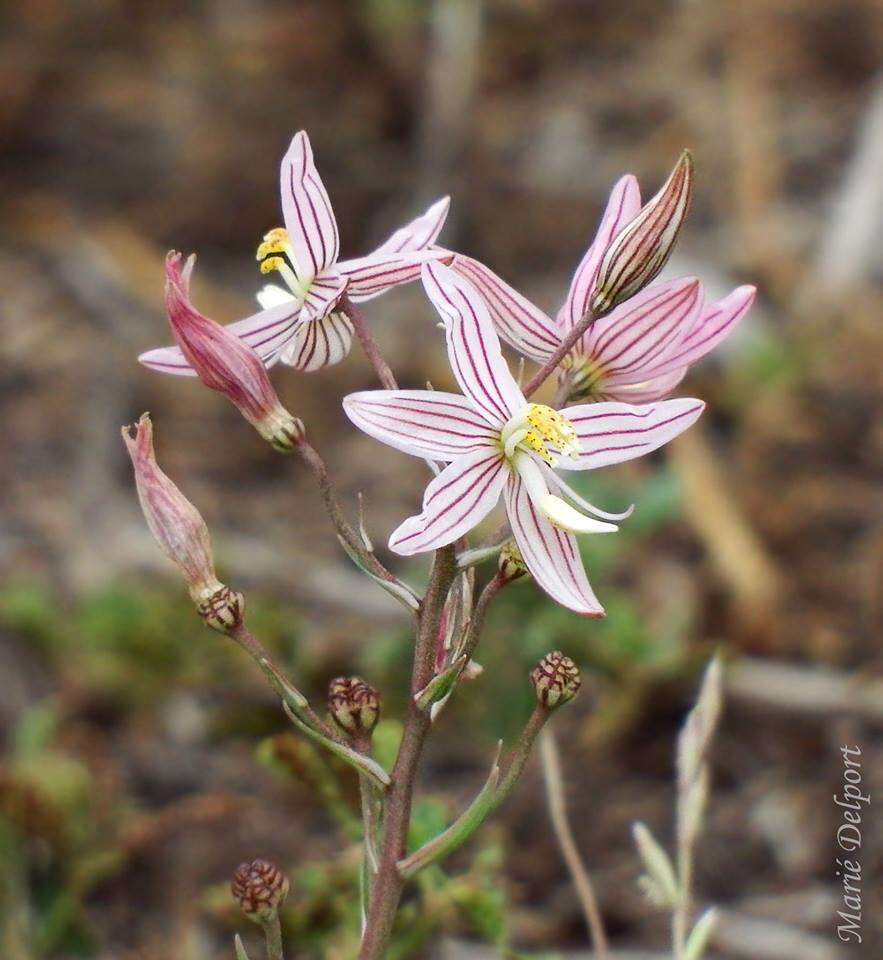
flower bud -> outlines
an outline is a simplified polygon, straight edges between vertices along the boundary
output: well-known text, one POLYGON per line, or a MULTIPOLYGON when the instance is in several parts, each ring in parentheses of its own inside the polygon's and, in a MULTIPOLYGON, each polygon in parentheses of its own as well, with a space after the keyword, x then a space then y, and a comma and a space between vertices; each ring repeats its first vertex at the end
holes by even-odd
POLYGON ((510 582, 524 575, 528 572, 520 551, 514 541, 508 540, 500 550, 498 561, 498 572, 506 582, 510 582))
POLYGON ((579 690, 581 683, 580 672, 574 661, 558 650, 545 655, 530 673, 530 678, 535 690, 539 704, 550 710, 555 708, 573 699, 579 690))
POLYGON ((186 359, 204 384, 228 397, 246 418, 270 444, 282 452, 290 452, 304 436, 303 424, 283 407, 271 383, 263 362, 253 349, 229 330, 198 312, 190 303, 189 282, 195 260, 192 256, 185 264, 181 254, 173 251, 166 257, 166 307, 173 334, 186 359))
POLYGON ((286 875, 270 861, 258 859, 248 862, 243 862, 236 868, 231 885, 231 893, 245 915, 254 922, 263 923, 273 919, 289 891, 289 881, 286 875))
POLYGON ((638 293, 659 273, 669 258, 688 210, 692 193, 693 171, 692 158, 688 151, 684 151, 664 186, 615 237, 602 257, 590 303, 590 310, 597 317, 603 316, 617 305, 638 293))
POLYGON ((184 576, 191 596, 205 622, 216 629, 223 630, 241 620, 243 602, 242 597, 222 584, 217 578, 214 568, 209 531, 200 513, 158 465, 154 453, 152 421, 146 412, 135 425, 122 428, 122 435, 133 464, 138 497, 149 528, 160 548, 179 568, 184 576))
POLYGON ((380 700, 378 692, 364 680, 358 677, 338 677, 329 683, 328 700, 328 709, 333 719, 343 730, 352 735, 370 734, 378 722, 380 711, 380 700))

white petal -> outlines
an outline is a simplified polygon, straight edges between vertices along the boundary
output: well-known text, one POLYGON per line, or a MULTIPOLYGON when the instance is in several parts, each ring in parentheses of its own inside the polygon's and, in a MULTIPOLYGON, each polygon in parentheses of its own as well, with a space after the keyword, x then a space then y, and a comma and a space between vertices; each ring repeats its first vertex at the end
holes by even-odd
POLYGON ((681 340, 674 349, 670 350, 654 364, 650 372, 654 378, 683 369, 698 361, 731 334, 747 313, 755 298, 756 288, 746 285, 736 289, 723 299, 704 307, 686 337, 681 340))
POLYGON ((560 604, 583 615, 596 617, 604 615, 603 608, 589 585, 574 536, 559 529, 542 516, 533 503, 520 477, 513 473, 505 489, 506 508, 516 543, 527 567, 539 586, 560 604))
POLYGON ((262 308, 267 309, 285 304, 296 302, 297 298, 287 290, 277 285, 271 284, 267 284, 262 289, 257 292, 256 297, 262 308))
POLYGON ((422 513, 405 521, 390 537, 389 546, 394 552, 405 555, 429 551, 454 542, 482 521, 497 503, 510 471, 500 451, 485 448, 468 453, 449 464, 428 486, 424 495, 422 513))
POLYGON ((335 272, 325 271, 314 278, 310 284, 304 298, 301 319, 306 320, 320 319, 328 315, 334 308, 347 290, 348 279, 335 272))
POLYGON ((603 380, 619 383, 640 382, 649 379, 654 366, 670 354, 691 330, 700 314, 703 302, 701 284, 694 278, 683 278, 648 287, 595 323, 584 338, 584 352, 603 368, 603 380))
POLYGON ((280 183, 283 213, 291 245, 295 253, 298 275, 302 280, 311 278, 336 262, 339 251, 339 237, 336 221, 327 193, 316 168, 309 139, 305 131, 300 131, 293 139, 280 167, 280 183))
POLYGON ((296 331, 294 338, 282 356, 283 363, 306 372, 311 372, 338 363, 348 355, 352 341, 353 327, 348 318, 337 310, 321 318, 302 322, 296 331))
POLYGON ((446 196, 437 201, 421 215, 397 230, 372 253, 376 254, 395 254, 407 250, 421 250, 433 245, 443 227, 450 208, 450 197, 446 196))
POLYGON ((452 256, 448 252, 436 249, 429 251, 406 251, 399 253, 374 254, 361 258, 339 262, 335 270, 348 280, 347 294, 356 302, 365 302, 396 286, 411 282, 420 278, 422 267, 424 263, 440 259, 448 259, 452 256))
POLYGON ((503 358, 498 338, 483 300, 469 283, 449 268, 439 263, 429 263, 423 266, 422 278, 427 293, 444 321, 450 362, 455 376, 464 394, 471 400, 476 409, 491 425, 500 427, 524 408, 526 402, 503 358))
POLYGON ((472 258, 457 254, 451 264, 452 268, 468 280, 483 298, 498 333, 513 348, 527 357, 541 363, 547 360, 559 345, 563 335, 558 324, 483 264, 472 258))
POLYGON ((617 402, 602 402, 565 408, 565 414, 576 430, 581 450, 571 458, 562 458, 557 465, 560 469, 585 470, 630 460, 656 450, 689 427, 697 420, 705 405, 702 401, 690 398, 681 398, 640 406, 617 402))
POLYGON ((351 394, 343 399, 344 410, 352 422, 370 436, 410 455, 448 462, 480 447, 490 447, 499 434, 480 417, 466 398, 456 394, 433 391, 398 391, 376 390, 351 394))

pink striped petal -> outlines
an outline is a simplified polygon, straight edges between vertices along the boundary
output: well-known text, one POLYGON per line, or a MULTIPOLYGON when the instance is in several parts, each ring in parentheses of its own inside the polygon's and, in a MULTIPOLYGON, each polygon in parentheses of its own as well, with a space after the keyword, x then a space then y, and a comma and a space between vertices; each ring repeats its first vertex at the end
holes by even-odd
POLYGON ((510 471, 499 449, 484 448, 467 453, 450 463, 427 487, 424 496, 422 513, 404 521, 390 537, 389 546, 396 554, 407 555, 429 551, 451 543, 467 533, 485 518, 497 503, 510 471))
POLYGON ((500 427, 524 408, 526 402, 503 358, 498 338, 483 300, 469 283, 448 267, 436 262, 424 265, 422 275, 425 290, 444 321, 451 367, 462 390, 482 417, 493 426, 500 427))
POLYGON ((594 397, 598 400, 609 400, 626 402, 632 404, 640 404, 662 399, 669 395, 683 379, 687 371, 685 367, 639 383, 618 384, 614 379, 610 381, 603 381, 594 397))
POLYGON ((641 406, 618 402, 604 402, 581 405, 565 408, 567 419, 573 424, 580 442, 580 452, 571 458, 561 458, 557 465, 559 469, 585 470, 626 461, 654 451, 685 430, 697 420, 705 405, 702 401, 690 398, 680 398, 641 406))
POLYGON ((585 337, 582 350, 598 364, 604 378, 618 383, 641 382, 649 379, 656 364, 665 358, 673 347, 678 345, 693 327, 702 308, 702 287, 696 278, 683 278, 646 288, 595 323, 585 337))
POLYGON ((335 268, 348 282, 347 292, 353 301, 362 302, 372 299, 393 287, 419 279, 423 264, 434 260, 450 258, 451 254, 441 250, 430 251, 407 251, 400 253, 374 254, 361 258, 339 262, 335 268))
POLYGON ((567 297, 557 316, 558 323, 566 330, 578 324, 588 309, 599 266, 605 251, 622 227, 634 218, 641 209, 640 190, 636 177, 626 174, 615 184, 610 194, 606 208, 596 235, 574 274, 567 297))
POLYGON ((428 248, 435 242, 444 225, 450 206, 450 196, 445 196, 428 208, 424 213, 396 231, 374 251, 372 255, 401 253, 406 250, 420 250, 428 248))
POLYGON ((310 141, 305 131, 300 131, 294 137, 281 165, 280 182, 283 213, 286 227, 297 261, 297 272, 301 279, 312 278, 336 262, 339 251, 339 237, 335 217, 325 188, 315 166, 310 141))
POLYGON ((528 494, 524 484, 518 475, 513 473, 509 478, 504 494, 507 513, 515 540, 526 566, 539 586, 560 604, 584 616, 597 617, 604 615, 604 610, 589 584, 579 552, 576 538, 554 526, 539 513, 528 494))
POLYGON ((352 341, 353 327, 348 318, 339 311, 334 311, 319 319, 308 320, 301 323, 296 330, 294 337, 281 356, 282 362, 301 371, 312 372, 339 362, 348 355, 352 341))
MULTIPOLYGON (((226 330, 238 336, 256 351, 266 366, 271 367, 279 358, 280 354, 295 335, 301 309, 301 302, 293 300, 289 303, 283 303, 226 326, 226 330)), ((178 347, 166 347, 151 350, 141 354, 137 359, 144 365, 160 372, 190 376, 197 375, 178 347)))
POLYGON ((477 414, 469 401, 458 394, 430 391, 395 391, 377 390, 351 394, 343 399, 344 410, 352 422, 370 436, 408 454, 434 460, 451 461, 477 448, 490 446, 500 435, 477 414))
POLYGON ((563 334, 554 321, 479 261, 457 253, 451 265, 453 269, 467 280, 482 296, 498 333, 507 343, 523 355, 542 363, 549 358, 559 344, 563 334))
POLYGON ((706 306, 687 335, 677 344, 676 348, 669 351, 654 364, 649 372, 655 378, 687 367, 702 358, 730 334, 746 314, 754 301, 756 289, 748 285, 737 288, 721 300, 706 306))
POLYGON ((301 320, 316 320, 327 316, 334 308, 348 289, 348 280, 334 271, 325 271, 314 278, 309 287, 304 297, 301 320))

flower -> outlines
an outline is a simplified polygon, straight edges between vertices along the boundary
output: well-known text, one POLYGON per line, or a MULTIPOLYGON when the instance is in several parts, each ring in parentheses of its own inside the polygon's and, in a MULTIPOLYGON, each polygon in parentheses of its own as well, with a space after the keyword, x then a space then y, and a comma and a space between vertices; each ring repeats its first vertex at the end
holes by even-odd
MULTIPOLYGON (((268 232, 256 251, 262 273, 278 271, 288 289, 268 284, 257 296, 263 310, 227 327, 254 349, 268 367, 279 360, 300 370, 313 371, 340 361, 349 353, 353 329, 344 309, 337 309, 344 295, 356 303, 369 300, 393 287, 419 278, 421 264, 427 259, 450 256, 446 251, 431 249, 447 217, 449 197, 437 201, 425 213, 395 232, 368 257, 339 261, 339 238, 336 220, 325 188, 315 166, 307 132, 297 132, 281 163, 280 178, 284 225, 268 232)), ((150 350, 139 357, 141 363, 160 372, 186 375, 194 372, 180 350, 173 347, 150 350)))
POLYGON ((182 254, 173 251, 166 258, 166 305, 170 324, 181 351, 204 384, 228 397, 258 432, 276 448, 284 452, 290 451, 303 436, 303 425, 283 407, 269 379, 266 369, 257 353, 240 338, 195 309, 189 300, 189 282, 195 260, 192 256, 182 267, 182 254))
POLYGON ((344 410, 355 425, 373 437, 405 453, 449 464, 426 487, 421 513, 404 521, 390 536, 390 549, 404 555, 428 551, 454 542, 481 521, 503 497, 515 540, 524 563, 539 585, 561 604, 586 616, 604 615, 586 577, 573 534, 615 531, 614 522, 630 514, 606 514, 580 498, 552 469, 585 470, 623 461, 651 452, 694 423, 705 405, 697 399, 680 399, 639 406, 615 402, 570 407, 563 413, 526 400, 504 362, 498 339, 483 299, 463 277, 438 262, 423 267, 423 284, 444 322, 450 364, 463 394, 413 390, 371 391, 352 394, 344 398, 344 410))
POLYGON ((163 553, 179 567, 187 583, 190 594, 206 624, 222 632, 241 621, 244 602, 242 596, 224 585, 216 577, 209 533, 201 514, 157 464, 153 444, 153 429, 149 414, 144 413, 135 425, 122 428, 122 435, 133 464, 138 497, 149 529, 163 553))
MULTIPOLYGON (((754 301, 755 287, 741 286, 719 301, 705 305, 701 284, 693 277, 650 285, 594 323, 577 342, 560 367, 562 375, 567 377, 568 401, 587 399, 644 402, 665 398, 683 378, 689 366, 703 357, 733 331, 754 301)), ((451 266, 474 285, 485 300, 499 335, 523 355, 540 363, 547 362, 568 333, 581 321, 596 294, 599 269, 606 254, 641 213, 640 192, 636 178, 626 175, 615 184, 596 235, 573 276, 566 299, 553 320, 480 262, 457 253, 451 266)))

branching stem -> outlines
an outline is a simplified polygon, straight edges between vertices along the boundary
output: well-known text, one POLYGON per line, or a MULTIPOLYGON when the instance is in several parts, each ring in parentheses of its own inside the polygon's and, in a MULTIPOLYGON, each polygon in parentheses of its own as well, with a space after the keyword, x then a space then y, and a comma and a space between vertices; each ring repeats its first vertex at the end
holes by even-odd
POLYGON ((541 386, 556 369, 560 363, 576 343, 598 317, 589 310, 583 317, 567 334, 551 356, 534 375, 523 389, 524 396, 528 398, 541 386))

